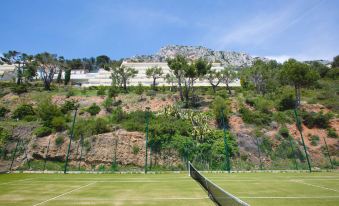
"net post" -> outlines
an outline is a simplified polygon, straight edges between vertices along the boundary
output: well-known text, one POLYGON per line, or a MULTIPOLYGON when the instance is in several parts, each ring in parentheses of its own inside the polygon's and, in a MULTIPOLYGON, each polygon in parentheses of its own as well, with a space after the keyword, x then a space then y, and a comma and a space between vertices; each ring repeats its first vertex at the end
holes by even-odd
POLYGON ((64 174, 68 173, 67 172, 67 167, 69 155, 71 144, 73 138, 74 132, 73 134, 74 130, 75 120, 76 119, 77 111, 78 108, 76 107, 73 120, 71 132, 70 139, 67 152, 66 157, 64 169, 64 174))
POLYGON ((307 151, 307 150, 303 136, 302 131, 302 126, 300 120, 298 116, 297 109, 294 109, 294 112, 296 120, 296 125, 301 137, 303 146, 305 153, 309 169, 309 172, 312 172, 311 167, 311 165, 307 151))
POLYGON ((190 177, 191 176, 190 173, 190 161, 187 162, 188 172, 188 176, 190 177))

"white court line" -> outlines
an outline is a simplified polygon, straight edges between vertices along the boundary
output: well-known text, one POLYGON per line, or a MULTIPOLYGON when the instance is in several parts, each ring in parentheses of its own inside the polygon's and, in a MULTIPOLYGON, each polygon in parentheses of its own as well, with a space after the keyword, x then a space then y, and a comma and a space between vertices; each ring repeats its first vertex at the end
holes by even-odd
POLYGON ((40 205, 52 200, 56 199, 65 195, 69 194, 73 192, 81 189, 88 186, 95 184, 97 182, 93 182, 91 183, 90 183, 86 185, 82 186, 72 190, 59 195, 44 201, 33 205, 34 206, 40 205))
POLYGON ((150 201, 163 200, 198 200, 209 199, 209 197, 207 196, 205 197, 168 197, 160 198, 162 197, 156 198, 120 198, 114 199, 116 198, 106 199, 93 199, 83 198, 80 200, 78 201, 147 201, 152 200, 150 201))
POLYGON ((11 182, 1 183, 0 185, 10 184, 13 183, 24 181, 35 179, 37 178, 27 178, 25 179, 19 180, 9 181, 11 182))
MULTIPOLYGON (((51 180, 47 181, 31 181, 24 183, 13 183, 13 185, 22 185, 27 183, 31 184, 40 183, 62 183, 60 184, 70 183, 74 182, 79 183, 93 182, 94 181, 84 181, 86 180, 80 181, 73 180, 65 181, 56 181, 51 180)), ((151 181, 153 180, 145 181, 131 181, 125 180, 127 181, 96 181, 94 182, 102 183, 166 183, 173 182, 173 180, 171 181, 151 181)), ((192 180, 188 180, 185 182, 189 182, 192 180)))
MULTIPOLYGON (((105 201, 147 201, 166 200, 198 200, 209 199, 209 197, 167 197, 161 198, 162 197, 158 198, 120 198, 114 199, 116 198, 106 199, 96 199, 84 198, 78 201, 98 201, 96 202, 105 201)), ((299 196, 301 197, 295 196, 285 196, 287 197, 281 196, 261 196, 255 197, 241 196, 237 198, 246 199, 335 199, 339 198, 339 196, 299 196)))
POLYGON ((279 196, 277 197, 240 197, 238 198, 245 199, 324 199, 335 198, 333 199, 339 198, 339 196, 314 196, 310 197, 308 196, 299 196, 301 197, 295 196, 289 196, 285 197, 281 196, 281 197, 279 196))
POLYGON ((317 185, 315 185, 307 183, 300 181, 292 181, 294 182, 307 185, 320 188, 333 191, 338 192, 339 192, 339 191, 334 189, 321 186, 317 185))

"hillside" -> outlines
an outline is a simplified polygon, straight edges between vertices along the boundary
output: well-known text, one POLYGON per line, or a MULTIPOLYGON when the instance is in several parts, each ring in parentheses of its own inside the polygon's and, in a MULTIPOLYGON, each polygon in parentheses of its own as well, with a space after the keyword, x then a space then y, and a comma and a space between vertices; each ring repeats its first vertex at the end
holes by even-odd
MULTIPOLYGON (((135 73, 132 69, 120 68, 112 68, 112 86, 104 86, 80 87, 72 84, 72 79, 42 80, 22 76, 20 81, 0 81, 0 170, 62 170, 67 158, 71 170, 129 171, 142 170, 146 161, 148 167, 154 170, 184 170, 188 161, 193 162, 199 169, 210 170, 222 170, 229 166, 224 163, 230 158, 232 170, 275 169, 307 169, 309 159, 312 169, 324 169, 337 168, 339 156, 339 122, 338 69, 336 65, 332 68, 313 62, 306 64, 292 59, 282 64, 272 61, 255 60, 252 65, 236 72, 227 68, 221 71, 210 70, 208 61, 198 58, 205 53, 204 47, 199 54, 194 47, 194 54, 190 55, 193 60, 176 56, 169 62, 169 66, 178 70, 170 86, 145 85, 130 86, 129 83, 135 73), (198 78, 208 79, 211 86, 199 86, 193 85, 198 78), (227 84, 240 78, 241 87, 231 87, 227 84), (219 86, 222 81, 226 86, 219 86), (181 78, 180 85, 177 78, 181 78)), ((149 78, 165 78, 158 69, 151 68, 149 78)), ((30 69, 40 64, 40 69, 44 66, 37 57, 30 69)), ((72 60, 69 68, 79 64, 80 60, 72 60)), ((61 62, 57 62, 54 68, 60 68, 61 62)), ((166 55, 175 55, 165 49, 166 55)), ((190 54, 189 48, 185 48, 186 55, 190 54)), ((41 54, 50 57, 47 53, 41 54)))

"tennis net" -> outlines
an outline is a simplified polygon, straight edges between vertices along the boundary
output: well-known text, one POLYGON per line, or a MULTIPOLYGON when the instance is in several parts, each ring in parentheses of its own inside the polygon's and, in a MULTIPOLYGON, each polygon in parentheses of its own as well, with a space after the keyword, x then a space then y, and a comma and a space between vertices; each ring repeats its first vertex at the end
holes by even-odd
POLYGON ((189 164, 189 175, 201 185, 206 191, 207 192, 210 199, 220 206, 249 206, 249 205, 233 195, 225 191, 217 185, 205 177, 197 170, 195 168, 191 163, 187 163, 189 164))

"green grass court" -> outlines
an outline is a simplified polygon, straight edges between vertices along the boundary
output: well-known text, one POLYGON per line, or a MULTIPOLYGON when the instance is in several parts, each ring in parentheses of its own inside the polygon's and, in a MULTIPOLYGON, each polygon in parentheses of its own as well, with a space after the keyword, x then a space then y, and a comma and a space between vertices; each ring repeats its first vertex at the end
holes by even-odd
MULTIPOLYGON (((29 205, 33 206, 44 205, 48 206, 57 205, 164 205, 192 205, 203 206, 214 205, 200 185, 191 178, 185 173, 178 174, 172 173, 166 174, 70 174, 66 175, 60 174, 0 174, 0 206, 11 205, 16 206, 29 205)), ((252 206, 266 206, 270 205, 283 206, 335 206, 339 205, 339 173, 329 172, 317 173, 240 173, 226 174, 204 173, 204 175, 224 189, 248 203, 252 206)))

